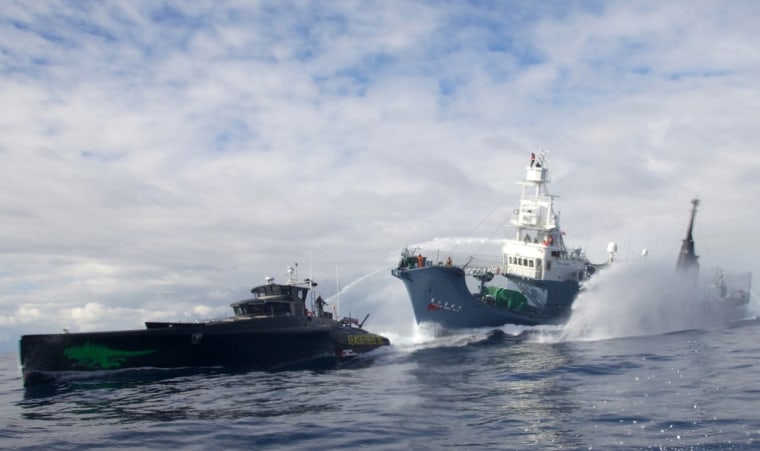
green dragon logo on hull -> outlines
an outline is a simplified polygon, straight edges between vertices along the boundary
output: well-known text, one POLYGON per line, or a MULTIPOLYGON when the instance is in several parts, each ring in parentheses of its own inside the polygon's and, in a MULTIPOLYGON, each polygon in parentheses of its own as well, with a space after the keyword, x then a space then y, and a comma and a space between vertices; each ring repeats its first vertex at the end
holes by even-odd
POLYGON ((74 360, 80 365, 93 369, 107 369, 120 368, 128 358, 141 356, 157 352, 156 350, 129 351, 113 349, 108 347, 88 342, 81 346, 69 347, 64 350, 64 355, 70 359, 74 360))

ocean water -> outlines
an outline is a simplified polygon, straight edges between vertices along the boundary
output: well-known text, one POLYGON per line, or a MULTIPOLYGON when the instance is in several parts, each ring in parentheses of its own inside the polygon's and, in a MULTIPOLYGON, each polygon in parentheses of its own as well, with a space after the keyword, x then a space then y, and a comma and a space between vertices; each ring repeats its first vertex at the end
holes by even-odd
POLYGON ((64 380, 56 385, 23 388, 17 354, 0 354, 0 449, 390 449, 438 450, 443 449, 587 450, 628 449, 760 449, 760 322, 755 291, 747 319, 727 322, 701 306, 694 292, 673 279, 671 262, 659 265, 650 262, 609 268, 587 283, 575 303, 570 321, 563 326, 529 328, 514 326, 444 332, 416 326, 403 333, 392 327, 413 322, 402 285, 383 272, 348 286, 361 291, 359 298, 379 297, 382 306, 367 328, 390 337, 393 345, 362 356, 349 367, 325 371, 259 372, 191 371, 137 371, 126 374, 64 380))
POLYGON ((713 327, 637 336, 586 339, 570 338, 562 328, 529 329, 513 327, 465 330, 437 337, 422 328, 412 337, 393 337, 395 345, 363 357, 351 367, 326 371, 228 373, 221 371, 138 373, 127 376, 69 380, 53 386, 23 388, 16 353, 0 354, 0 449, 20 449, 356 449, 760 449, 760 321, 753 319, 713 327))

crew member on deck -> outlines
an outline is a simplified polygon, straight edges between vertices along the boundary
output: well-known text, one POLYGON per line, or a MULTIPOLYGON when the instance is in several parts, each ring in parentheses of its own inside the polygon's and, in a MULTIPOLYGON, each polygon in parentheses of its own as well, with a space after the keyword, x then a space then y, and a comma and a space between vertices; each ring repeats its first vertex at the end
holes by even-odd
POLYGON ((418 265, 418 267, 422 268, 424 265, 424 258, 420 253, 417 257, 418 265))
POLYGON ((324 306, 328 304, 324 300, 321 296, 318 296, 316 300, 317 314, 318 317, 322 317, 324 313, 324 306))
POLYGON ((531 152, 530 161, 530 167, 533 167, 535 163, 535 153, 531 152))
POLYGON ((448 256, 446 262, 446 266, 451 267, 453 264, 452 260, 450 256, 448 256))

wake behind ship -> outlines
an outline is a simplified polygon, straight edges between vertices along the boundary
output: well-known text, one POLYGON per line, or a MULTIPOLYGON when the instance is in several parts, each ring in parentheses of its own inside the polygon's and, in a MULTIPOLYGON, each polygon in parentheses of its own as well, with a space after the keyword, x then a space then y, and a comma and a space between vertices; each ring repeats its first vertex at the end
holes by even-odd
POLYGON ((570 248, 566 246, 559 222, 559 215, 554 208, 554 196, 549 193, 550 174, 545 154, 541 153, 537 159, 532 155, 524 180, 518 183, 522 186, 520 203, 510 222, 517 229, 514 238, 503 239, 501 261, 486 265, 455 264, 449 256, 445 262, 435 261, 429 257, 404 248, 399 266, 391 273, 403 282, 409 295, 417 323, 430 322, 449 328, 495 327, 510 323, 522 325, 561 324, 569 318, 572 304, 580 289, 580 284, 611 261, 616 250, 615 242, 608 245, 609 261, 603 264, 592 264, 580 248, 570 248), (470 278, 477 287, 474 292, 467 286, 470 278))

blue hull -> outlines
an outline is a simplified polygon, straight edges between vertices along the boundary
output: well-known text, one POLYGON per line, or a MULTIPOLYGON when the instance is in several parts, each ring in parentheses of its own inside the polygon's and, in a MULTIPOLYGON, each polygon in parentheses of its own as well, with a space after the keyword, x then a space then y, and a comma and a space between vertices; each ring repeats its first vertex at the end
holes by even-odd
MULTIPOLYGON (((414 311, 417 323, 429 322, 438 324, 445 328, 499 327, 505 324, 531 325, 554 324, 562 324, 569 318, 571 306, 579 290, 579 283, 571 281, 552 281, 517 279, 511 280, 530 289, 520 290, 528 299, 532 297, 531 291, 542 293, 544 297, 540 303, 535 303, 529 308, 519 311, 494 304, 484 295, 471 293, 467 286, 466 276, 462 268, 445 266, 426 266, 419 268, 396 268, 391 273, 403 282, 408 292, 414 311)), ((501 274, 494 277, 506 277, 501 274)))

